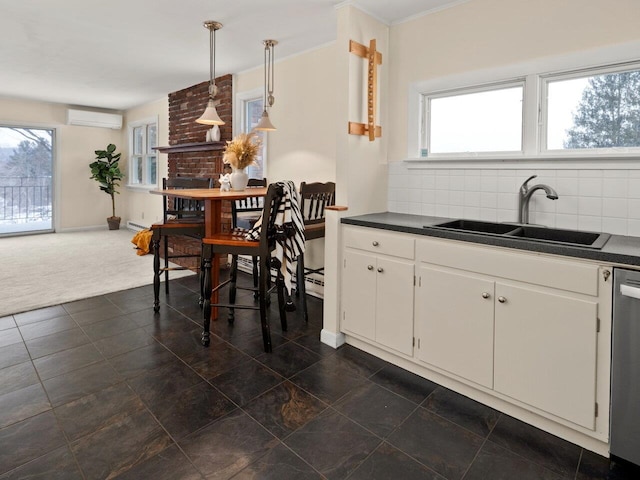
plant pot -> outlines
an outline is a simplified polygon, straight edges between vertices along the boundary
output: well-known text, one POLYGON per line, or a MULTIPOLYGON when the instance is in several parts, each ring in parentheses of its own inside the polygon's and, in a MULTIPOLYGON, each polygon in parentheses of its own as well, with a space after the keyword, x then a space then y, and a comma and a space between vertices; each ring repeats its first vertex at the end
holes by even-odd
POLYGON ((245 191, 248 181, 248 175, 244 169, 237 169, 233 168, 233 170, 230 175, 231 189, 234 191, 245 191))
POLYGON ((108 226, 109 230, 119 230, 121 219, 121 217, 113 217, 113 216, 107 218, 108 226))

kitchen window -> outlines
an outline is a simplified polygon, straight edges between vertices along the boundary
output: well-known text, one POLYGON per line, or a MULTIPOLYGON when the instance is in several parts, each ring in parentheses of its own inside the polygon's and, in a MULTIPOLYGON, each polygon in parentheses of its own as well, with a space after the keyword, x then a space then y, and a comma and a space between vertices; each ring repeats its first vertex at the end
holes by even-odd
POLYGON ((544 118, 543 125, 542 149, 549 151, 613 152, 618 151, 640 151, 640 65, 633 65, 586 72, 579 72, 543 77, 542 88, 542 98, 546 100, 543 105, 544 118))
POLYGON ((523 102, 524 88, 523 81, 512 84, 491 85, 476 89, 467 89, 424 96, 426 125, 425 154, 447 154, 477 152, 522 152, 523 102))
POLYGON ((474 85, 472 73, 462 76, 436 79, 423 83, 414 90, 416 102, 410 110, 418 135, 409 139, 409 160, 453 161, 497 161, 595 159, 637 159, 640 155, 640 62, 634 61, 584 69, 574 64, 573 69, 557 70, 553 73, 540 73, 544 67, 536 64, 476 74, 478 83, 474 85), (500 71, 510 76, 500 78, 500 71))
POLYGON ((129 133, 129 166, 128 185, 145 187, 150 186, 157 186, 157 153, 153 148, 157 146, 157 119, 135 122, 128 125, 129 133))

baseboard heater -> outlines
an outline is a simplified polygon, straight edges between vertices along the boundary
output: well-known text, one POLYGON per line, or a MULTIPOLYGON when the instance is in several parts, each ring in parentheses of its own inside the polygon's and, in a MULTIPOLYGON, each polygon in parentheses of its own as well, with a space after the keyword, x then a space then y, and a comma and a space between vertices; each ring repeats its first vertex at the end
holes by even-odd
POLYGON ((148 226, 144 226, 130 221, 127 221, 127 229, 135 231, 139 231, 150 228, 148 226))
MULTIPOLYGON (((315 276, 307 276, 305 286, 308 294, 318 298, 323 299, 324 287, 324 282, 321 277, 315 276)), ((252 261, 250 257, 238 256, 238 269, 243 272, 251 274, 253 270, 252 261)), ((294 284, 297 280, 294 274, 294 284)))

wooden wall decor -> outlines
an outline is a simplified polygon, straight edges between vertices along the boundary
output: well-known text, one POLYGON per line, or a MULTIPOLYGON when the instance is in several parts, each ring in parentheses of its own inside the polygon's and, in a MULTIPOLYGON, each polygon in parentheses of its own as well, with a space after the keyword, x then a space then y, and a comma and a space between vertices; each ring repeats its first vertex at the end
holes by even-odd
POLYGON ((367 59, 367 123, 349 122, 349 134, 360 135, 368 135, 370 141, 374 141, 376 137, 381 137, 382 133, 381 126, 377 125, 375 119, 377 104, 377 66, 382 64, 382 57, 381 53, 376 51, 376 39, 371 39, 368 47, 350 39, 349 51, 360 57, 367 59))

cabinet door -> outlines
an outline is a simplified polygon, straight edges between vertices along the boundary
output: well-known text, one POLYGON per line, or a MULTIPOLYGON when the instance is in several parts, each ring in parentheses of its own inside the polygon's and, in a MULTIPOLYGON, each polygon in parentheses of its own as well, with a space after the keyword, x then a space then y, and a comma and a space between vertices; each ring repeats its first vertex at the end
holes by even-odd
POLYGON ((371 340, 375 340, 376 289, 376 260, 375 256, 354 251, 347 250, 344 255, 345 261, 343 271, 342 300, 343 308, 342 330, 362 336, 371 340))
POLYGON ((424 265, 420 267, 420 286, 416 294, 417 298, 420 346, 418 356, 420 360, 489 388, 493 388, 493 353, 494 281, 463 271, 443 269, 424 265))
POLYGON ((376 319, 376 341, 381 344, 407 355, 412 356, 413 352, 414 272, 414 263, 406 261, 378 257, 376 270, 377 278, 376 319))
POLYGON ((597 303, 567 294, 550 293, 536 289, 496 283, 496 290, 495 361, 495 390, 511 397, 592 430, 595 426, 597 303))

